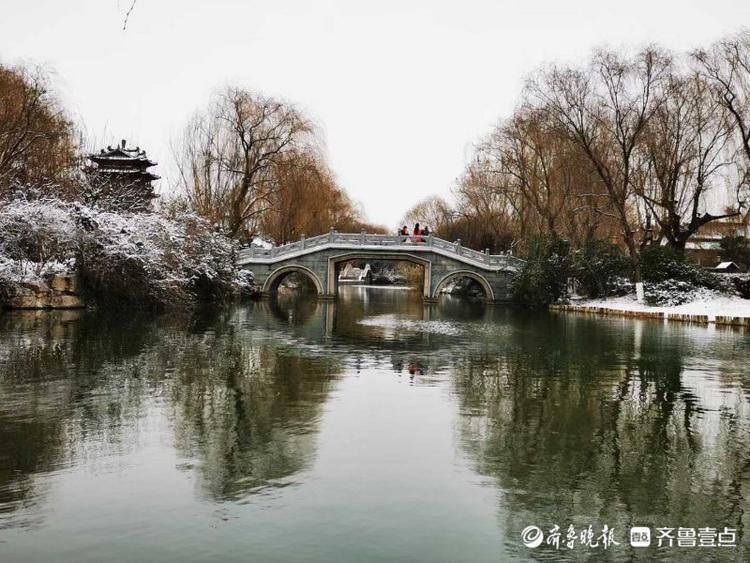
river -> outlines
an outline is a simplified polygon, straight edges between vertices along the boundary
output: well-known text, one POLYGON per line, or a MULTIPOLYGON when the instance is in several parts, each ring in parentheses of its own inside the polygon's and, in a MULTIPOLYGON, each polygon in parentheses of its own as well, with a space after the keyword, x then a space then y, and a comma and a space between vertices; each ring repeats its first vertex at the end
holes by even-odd
MULTIPOLYGON (((747 334, 688 325, 525 312, 449 298, 426 307, 412 291, 344 287, 336 304, 295 296, 192 315, 86 312, 0 313, 0 562, 198 561, 359 562, 381 561, 748 561, 750 550, 750 340, 747 334), (651 547, 632 547, 629 535, 632 526, 650 527, 651 547), (522 531, 537 525, 544 541, 537 547, 524 545, 522 531), (657 527, 682 540, 657 547, 657 527)), ((535 528, 523 537, 533 545, 535 528)))

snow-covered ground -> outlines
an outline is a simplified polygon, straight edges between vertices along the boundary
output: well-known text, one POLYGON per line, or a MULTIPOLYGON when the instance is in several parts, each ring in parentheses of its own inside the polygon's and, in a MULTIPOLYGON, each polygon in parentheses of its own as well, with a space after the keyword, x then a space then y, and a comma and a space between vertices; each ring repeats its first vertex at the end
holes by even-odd
POLYGON ((630 311, 662 312, 669 314, 707 315, 710 321, 715 320, 715 316, 750 317, 750 300, 734 296, 724 295, 712 292, 704 292, 691 302, 675 306, 650 306, 644 303, 638 303, 634 295, 604 299, 577 301, 573 304, 590 307, 601 307, 618 310, 630 311))

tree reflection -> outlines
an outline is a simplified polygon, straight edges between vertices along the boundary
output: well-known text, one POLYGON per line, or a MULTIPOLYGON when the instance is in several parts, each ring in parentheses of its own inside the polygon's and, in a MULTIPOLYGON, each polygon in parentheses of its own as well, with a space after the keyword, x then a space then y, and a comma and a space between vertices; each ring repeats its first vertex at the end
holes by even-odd
POLYGON ((315 435, 321 408, 337 372, 336 364, 330 359, 297 357, 271 347, 244 343, 231 329, 227 334, 214 335, 193 348, 176 370, 176 376, 170 391, 175 410, 177 443, 185 455, 201 460, 200 472, 204 493, 217 500, 236 500, 264 487, 284 486, 310 463, 315 454, 315 435))
MULTIPOLYGON (((715 393, 722 406, 709 409, 685 382, 685 359, 695 342, 666 333, 669 329, 655 323, 612 323, 572 317, 558 317, 546 320, 535 319, 527 331, 521 321, 502 355, 468 356, 457 362, 455 382, 464 415, 459 419, 461 440, 480 474, 496 478, 500 492, 500 513, 507 521, 508 549, 525 557, 615 559, 627 556, 653 558, 654 550, 631 551, 625 534, 631 525, 686 527, 735 527, 741 531, 748 523, 746 514, 750 473, 748 405, 739 386, 730 394, 715 393), (569 552, 543 548, 531 552, 520 543, 520 530, 531 524, 549 528, 556 524, 564 528, 608 525, 617 529, 624 546, 610 553, 582 548, 569 552)), ((679 551, 660 556, 685 558, 679 551)))
POLYGON ((86 313, 74 318, 62 314, 7 314, 0 322, 0 526, 32 525, 35 504, 44 503, 43 476, 48 472, 61 469, 85 460, 89 464, 134 450, 150 428, 144 422, 150 416, 171 413, 178 448, 200 475, 201 490, 211 499, 237 499, 263 486, 278 484, 305 468, 314 455, 314 439, 319 413, 337 369, 334 359, 300 357, 268 342, 254 342, 251 333, 241 327, 237 315, 226 313, 173 318, 132 315, 115 317, 86 313))
MULTIPOLYGON (((179 458, 178 469, 197 476, 199 494, 212 502, 250 501, 260 492, 301 482, 314 459, 321 410, 340 373, 365 373, 370 366, 414 378, 414 385, 449 385, 459 409, 457 426, 461 445, 477 472, 494 480, 510 554, 561 560, 567 553, 520 548, 519 533, 526 525, 608 525, 617 529, 621 543, 630 525, 745 528, 748 523, 750 413, 745 362, 750 342, 685 326, 530 314, 501 308, 462 306, 451 299, 431 307, 393 292, 348 304, 303 300, 264 302, 227 311, 174 318, 83 314, 76 318, 48 315, 0 316, 0 508, 0 525, 32 525, 33 503, 44 504, 44 474, 86 462, 87 466, 137 450, 141 439, 158 431, 146 422, 158 416, 167 421, 179 458)), ((652 559, 655 553, 622 547, 612 552, 575 550, 574 557, 652 559)), ((664 557, 685 557, 677 549, 664 557)))
MULTIPOLYGON (((38 313, 9 313, 0 317, 0 510, 13 525, 17 509, 29 507, 44 497, 36 478, 37 474, 66 467, 76 459, 91 454, 92 447, 104 456, 113 448, 129 448, 129 432, 123 432, 123 424, 142 403, 143 390, 137 376, 140 363, 136 361, 124 362, 127 358, 135 360, 152 333, 135 318, 121 319, 116 326, 106 318, 89 316, 76 312, 38 313)), ((23 517, 29 521, 30 511, 23 517)))

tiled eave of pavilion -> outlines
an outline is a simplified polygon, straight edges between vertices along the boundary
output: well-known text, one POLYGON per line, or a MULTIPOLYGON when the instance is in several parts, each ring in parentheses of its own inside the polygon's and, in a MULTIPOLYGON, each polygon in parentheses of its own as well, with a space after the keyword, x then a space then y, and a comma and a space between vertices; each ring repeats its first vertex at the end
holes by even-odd
POLYGON ((95 163, 101 167, 108 167, 126 164, 133 167, 146 168, 157 165, 157 163, 147 158, 146 153, 138 147, 132 148, 127 148, 126 144, 126 140, 123 139, 120 145, 113 147, 108 145, 107 150, 103 149, 98 153, 93 153, 88 155, 89 160, 95 163))
POLYGON ((143 154, 136 156, 115 155, 103 154, 91 154, 88 158, 100 166, 116 166, 125 163, 142 168, 147 168, 151 166, 155 166, 157 163, 149 159, 143 154))
POLYGON ((140 169, 126 168, 100 167, 95 169, 95 173, 100 174, 127 175, 135 175, 146 179, 150 181, 160 179, 160 176, 154 174, 140 169))

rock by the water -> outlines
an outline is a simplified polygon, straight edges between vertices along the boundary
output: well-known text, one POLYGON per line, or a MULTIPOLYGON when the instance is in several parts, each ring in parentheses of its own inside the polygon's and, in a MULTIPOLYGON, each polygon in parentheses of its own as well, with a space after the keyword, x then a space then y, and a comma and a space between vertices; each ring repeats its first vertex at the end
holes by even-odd
POLYGON ((72 309, 85 307, 85 303, 79 294, 79 284, 77 276, 73 274, 55 274, 45 281, 24 281, 17 284, 7 297, 3 306, 13 309, 72 309))

